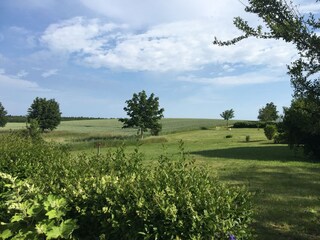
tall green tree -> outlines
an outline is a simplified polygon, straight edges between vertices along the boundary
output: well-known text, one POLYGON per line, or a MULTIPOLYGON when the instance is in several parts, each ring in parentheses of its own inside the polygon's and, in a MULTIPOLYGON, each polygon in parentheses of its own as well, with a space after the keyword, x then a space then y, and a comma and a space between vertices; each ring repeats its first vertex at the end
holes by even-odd
POLYGON ((32 119, 37 121, 40 129, 43 131, 48 130, 53 130, 60 124, 61 120, 61 114, 58 102, 57 103, 54 99, 50 99, 48 100, 45 98, 41 98, 37 97, 33 102, 28 110, 28 121, 29 123, 32 119))
MULTIPOLYGON (((284 127, 287 136, 293 139, 287 139, 294 145, 303 144, 306 149, 309 149, 320 158, 317 148, 311 142, 320 142, 320 128, 319 124, 320 114, 320 79, 319 75, 320 69, 320 34, 319 36, 320 22, 319 15, 309 14, 301 14, 291 1, 281 0, 248 0, 248 5, 245 9, 246 12, 257 14, 263 22, 265 27, 260 26, 254 27, 249 25, 249 23, 240 17, 234 18, 234 25, 244 34, 227 41, 221 41, 216 38, 213 43, 221 46, 234 44, 246 38, 251 37, 266 39, 281 39, 295 45, 299 55, 298 59, 288 64, 288 71, 294 91, 294 98, 290 107, 285 112, 284 120, 284 125, 290 124, 284 127), (299 122, 292 117, 298 113, 303 115, 303 121, 299 122), (292 137, 297 136, 296 131, 300 132, 299 139, 292 137), (304 103, 297 105, 296 101, 304 103), (295 127, 290 123, 295 122, 295 127)), ((316 0, 316 5, 320 7, 319 0, 316 0)))
POLYGON ((303 98, 293 100, 290 107, 284 109, 284 116, 282 126, 285 138, 288 142, 291 147, 298 147, 303 146, 306 154, 315 156, 320 157, 320 118, 319 114, 320 110, 320 106, 311 101, 307 101, 303 98))
POLYGON ((7 112, 1 102, 0 103, 0 127, 4 127, 6 125, 7 121, 7 112))
POLYGON ((159 107, 159 98, 152 93, 149 98, 144 90, 143 91, 138 93, 139 94, 134 93, 132 99, 126 101, 127 106, 124 109, 129 117, 130 118, 123 118, 118 120, 123 123, 123 128, 137 128, 139 134, 142 139, 144 133, 149 129, 153 135, 158 135, 162 127, 159 121, 163 116, 164 109, 159 107))
POLYGON ((271 103, 267 103, 266 106, 260 109, 259 108, 259 113, 258 118, 260 121, 267 122, 276 121, 279 117, 276 105, 275 106, 273 102, 269 102, 271 103))
POLYGON ((228 121, 233 118, 234 118, 234 110, 232 109, 228 110, 226 110, 219 115, 223 118, 223 119, 227 121, 227 128, 228 126, 228 121))

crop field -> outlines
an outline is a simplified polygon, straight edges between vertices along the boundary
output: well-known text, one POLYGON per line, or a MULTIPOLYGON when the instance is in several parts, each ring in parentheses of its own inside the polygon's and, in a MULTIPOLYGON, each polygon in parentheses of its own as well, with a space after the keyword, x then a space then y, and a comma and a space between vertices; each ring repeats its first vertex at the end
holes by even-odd
MULTIPOLYGON (((137 130, 135 129, 123 129, 122 124, 116 119, 100 119, 96 120, 66 121, 62 121, 56 130, 52 132, 44 134, 44 138, 49 141, 53 141, 63 143, 68 143, 80 149, 87 148, 91 145, 90 142, 99 141, 108 141, 111 146, 114 140, 121 141, 135 138, 137 130)), ((163 126, 161 133, 161 135, 178 132, 194 130, 205 129, 222 126, 226 124, 224 120, 200 119, 162 119, 161 122, 163 126)), ((0 132, 3 131, 25 129, 26 125, 25 123, 8 123, 4 128, 0 128, 0 132)), ((231 124, 236 121, 229 121, 231 124)))
MULTIPOLYGON (((225 127, 225 122, 221 120, 199 119, 166 119, 162 120, 163 130, 160 136, 154 137, 148 136, 144 139, 139 141, 134 137, 136 131, 132 129, 122 129, 120 123, 115 119, 108 120, 90 120, 62 122, 58 129, 50 133, 45 133, 44 137, 49 141, 54 141, 69 145, 75 154, 83 152, 96 153, 95 143, 101 143, 100 153, 103 154, 121 145, 125 145, 125 151, 131 152, 138 147, 140 152, 146 156, 146 164, 153 164, 160 154, 166 153, 174 158, 179 152, 179 141, 183 141, 185 151, 195 160, 197 164, 209 169, 211 174, 216 176, 226 184, 247 186, 251 192, 255 193, 254 200, 255 219, 254 228, 258 239, 320 239, 320 166, 319 162, 312 161, 306 158, 299 150, 295 151, 289 149, 286 145, 273 143, 267 140, 262 129, 229 129, 225 127)), ((24 128, 24 124, 9 123, 4 130, 24 128)))

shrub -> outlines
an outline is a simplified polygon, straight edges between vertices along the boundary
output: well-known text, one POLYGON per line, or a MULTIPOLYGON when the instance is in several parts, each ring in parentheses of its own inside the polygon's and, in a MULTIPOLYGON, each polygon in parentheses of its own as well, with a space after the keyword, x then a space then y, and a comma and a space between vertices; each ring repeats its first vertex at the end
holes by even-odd
POLYGON ((265 137, 266 136, 268 140, 272 140, 275 136, 277 133, 277 129, 276 125, 272 125, 274 124, 270 125, 270 124, 268 125, 264 128, 265 137))
POLYGON ((45 142, 40 138, 36 140, 32 138, 24 131, 22 132, 12 132, 5 134, 0 134, 0 168, 2 172, 10 174, 19 178, 38 177, 40 181, 45 181, 46 179, 50 179, 50 181, 59 180, 60 177, 64 177, 59 173, 64 161, 68 160, 69 153, 65 146, 45 142))
MULTIPOLYGON (((127 154, 121 148, 114 152, 110 152, 105 155, 93 155, 82 154, 76 157, 66 154, 61 161, 61 155, 51 155, 50 162, 47 153, 53 153, 57 150, 55 146, 45 144, 41 145, 42 152, 37 154, 39 164, 33 164, 34 173, 42 173, 45 168, 48 177, 25 173, 25 178, 15 177, 16 171, 11 172, 7 169, 8 175, 19 184, 4 185, 0 194, 5 197, 0 199, 5 214, 1 217, 0 221, 8 224, 0 226, 0 236, 32 232, 32 239, 41 239, 53 230, 57 231, 53 238, 67 239, 72 235, 72 239, 227 239, 232 235, 239 239, 247 239, 251 238, 250 224, 252 220, 251 194, 244 188, 224 185, 210 175, 205 169, 195 166, 194 161, 187 158, 181 142, 179 159, 173 159, 167 155, 160 156, 157 165, 152 167, 143 165, 143 155, 137 150, 131 154, 127 154), (45 207, 56 201, 61 202, 60 208, 45 207), (39 226, 44 226, 43 231, 38 231, 39 226), (66 230, 62 231, 67 223, 69 224, 66 230), (51 198, 42 196, 43 192, 51 198), (31 213, 21 216, 22 212, 31 213), (45 164, 48 160, 52 166, 45 164), (54 178, 57 173, 60 179, 54 178), (15 197, 18 193, 24 196, 15 197), (41 162, 42 157, 46 160, 41 162), (22 191, 21 186, 26 190, 22 191)), ((39 151, 36 143, 30 143, 28 139, 18 139, 21 143, 25 144, 24 153, 28 156, 33 156, 29 151, 39 151)), ((5 153, 8 159, 15 155, 7 145, 0 149, 0 154, 5 153)), ((23 165, 28 169, 28 161, 21 161, 23 165)))
POLYGON ((247 135, 245 139, 246 139, 246 142, 250 142, 250 135, 247 135))

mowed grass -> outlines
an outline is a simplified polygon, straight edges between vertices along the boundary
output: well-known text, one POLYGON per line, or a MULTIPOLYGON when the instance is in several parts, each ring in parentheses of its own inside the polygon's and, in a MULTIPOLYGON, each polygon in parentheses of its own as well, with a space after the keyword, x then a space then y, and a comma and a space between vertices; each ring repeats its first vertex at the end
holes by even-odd
MULTIPOLYGON (((121 124, 115 120, 98 120, 63 122, 56 131, 44 135, 47 139, 75 145, 86 142, 81 148, 75 148, 74 153, 89 152, 96 153, 93 142, 98 141, 107 143, 117 141, 122 144, 127 144, 126 151, 130 152, 138 146, 140 151, 145 155, 146 164, 153 164, 160 154, 166 153, 174 158, 179 154, 180 141, 184 141, 184 149, 189 153, 190 157, 196 159, 196 164, 206 167, 212 175, 216 175, 220 180, 232 185, 246 185, 255 195, 254 199, 255 219, 254 227, 258 239, 320 239, 320 163, 311 161, 305 158, 301 152, 290 150, 286 145, 274 144, 266 139, 262 129, 234 129, 230 130, 224 127, 225 122, 216 120, 184 119, 163 119, 163 131, 160 137, 146 137, 142 142, 134 139, 135 130, 121 129, 121 124), (250 141, 246 143, 246 136, 250 136, 250 141), (225 137, 232 134, 232 138, 225 137)), ((114 145, 105 144, 101 149, 101 153, 114 149, 114 145)))

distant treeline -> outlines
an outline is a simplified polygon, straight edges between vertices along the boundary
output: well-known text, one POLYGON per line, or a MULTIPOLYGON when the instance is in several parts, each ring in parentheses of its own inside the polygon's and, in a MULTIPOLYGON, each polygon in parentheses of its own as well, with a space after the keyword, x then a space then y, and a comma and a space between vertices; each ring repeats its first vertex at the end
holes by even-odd
POLYGON ((237 122, 233 124, 233 128, 264 128, 266 125, 266 123, 257 121, 247 121, 243 122, 237 122))
POLYGON ((7 117, 7 121, 10 122, 26 122, 27 118, 26 116, 18 116, 8 115, 7 117))
MULTIPOLYGON (((82 120, 86 120, 101 119, 105 119, 103 118, 87 117, 61 117, 61 121, 65 121, 82 120)), ((18 116, 8 115, 7 118, 8 122, 25 122, 27 121, 27 117, 25 116, 20 116, 22 115, 18 116)))

